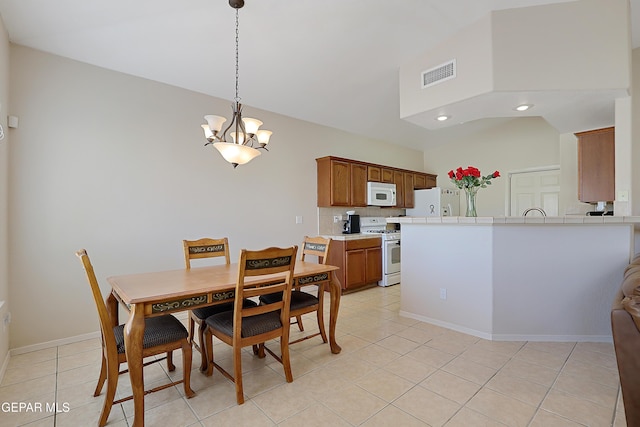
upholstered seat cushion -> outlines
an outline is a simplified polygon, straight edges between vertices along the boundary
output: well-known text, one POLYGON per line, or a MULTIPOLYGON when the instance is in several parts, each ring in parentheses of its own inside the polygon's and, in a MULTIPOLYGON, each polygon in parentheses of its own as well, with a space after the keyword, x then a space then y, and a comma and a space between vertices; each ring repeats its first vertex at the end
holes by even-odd
MULTIPOLYGON (((292 291, 291 295, 291 299, 290 310, 294 311, 301 308, 312 306, 318 304, 318 298, 308 293, 300 291, 292 291)), ((277 302, 282 300, 282 293, 274 293, 272 294, 264 295, 260 296, 260 301, 264 304, 269 304, 277 302)))
MULTIPOLYGON (((199 308, 192 310, 193 314, 199 319, 204 320, 209 317, 213 315, 227 311, 233 311, 234 302, 219 304, 217 305, 199 308)), ((254 307, 258 305, 254 301, 247 299, 243 299, 243 308, 254 307)))
MULTIPOLYGON (((145 328, 143 340, 143 348, 149 348, 177 341, 188 337, 188 331, 178 319, 171 315, 164 315, 164 316, 149 318, 145 319, 145 328)), ((124 325, 119 325, 113 328, 118 352, 121 355, 125 352, 124 335, 124 325)))
MULTIPOLYGON (((243 318, 241 336, 246 337, 257 335, 278 329, 282 327, 279 314, 275 312, 269 312, 253 316, 243 318)), ((211 316, 206 319, 206 324, 210 327, 221 332, 226 335, 233 336, 233 321, 234 313, 230 311, 211 316)))

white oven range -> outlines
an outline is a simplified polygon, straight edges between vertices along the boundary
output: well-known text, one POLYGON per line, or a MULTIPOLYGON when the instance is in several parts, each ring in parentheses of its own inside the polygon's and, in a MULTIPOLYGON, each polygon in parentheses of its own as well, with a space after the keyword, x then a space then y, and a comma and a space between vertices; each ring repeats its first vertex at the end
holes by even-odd
POLYGON ((401 251, 400 238, 400 231, 387 229, 386 219, 383 217, 361 217, 361 221, 360 228, 362 233, 379 235, 382 239, 382 256, 383 276, 382 280, 378 282, 379 286, 389 286, 399 284, 401 279, 400 260, 401 251))

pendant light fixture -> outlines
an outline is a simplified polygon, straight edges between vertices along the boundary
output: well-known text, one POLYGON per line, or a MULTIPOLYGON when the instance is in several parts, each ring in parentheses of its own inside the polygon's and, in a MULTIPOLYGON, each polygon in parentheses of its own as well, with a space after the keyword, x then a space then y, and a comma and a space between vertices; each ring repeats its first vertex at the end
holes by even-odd
POLYGON ((239 25, 238 10, 244 6, 244 0, 229 0, 229 5, 236 10, 236 36, 235 41, 236 53, 235 98, 232 107, 232 118, 228 126, 221 132, 223 125, 226 121, 224 117, 213 115, 203 116, 207 123, 202 125, 207 142, 205 146, 211 144, 218 150, 225 160, 232 164, 234 168, 251 160, 261 154, 260 149, 268 151, 267 147, 272 131, 258 129, 263 124, 260 120, 242 117, 242 106, 238 92, 239 65, 238 56, 239 25))

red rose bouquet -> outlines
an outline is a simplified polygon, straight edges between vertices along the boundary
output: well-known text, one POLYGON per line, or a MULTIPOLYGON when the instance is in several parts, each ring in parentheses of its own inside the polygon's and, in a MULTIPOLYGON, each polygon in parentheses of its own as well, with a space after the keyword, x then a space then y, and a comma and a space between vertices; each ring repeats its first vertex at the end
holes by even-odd
POLYGON ((491 180, 500 176, 499 170, 483 177, 479 171, 480 170, 472 166, 468 166, 465 170, 459 167, 455 170, 449 170, 448 175, 452 182, 459 188, 465 191, 467 206, 466 217, 477 217, 476 206, 476 194, 479 188, 485 188, 491 184, 491 180))
POLYGON ((460 189, 467 189, 475 187, 486 188, 486 186, 491 184, 491 179, 500 177, 499 171, 496 171, 491 174, 485 176, 481 176, 480 170, 472 166, 468 166, 465 170, 459 167, 455 170, 449 170, 448 175, 452 182, 460 189))

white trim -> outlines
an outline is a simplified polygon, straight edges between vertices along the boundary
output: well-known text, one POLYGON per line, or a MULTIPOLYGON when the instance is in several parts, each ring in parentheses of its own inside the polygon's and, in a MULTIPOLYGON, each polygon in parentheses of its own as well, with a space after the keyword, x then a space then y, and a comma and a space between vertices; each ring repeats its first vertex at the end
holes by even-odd
MULTIPOLYGON (((100 331, 96 331, 85 334, 64 338, 57 340, 49 341, 12 349, 8 350, 10 354, 15 355, 26 353, 73 343, 95 338, 100 338, 100 331)), ((175 313, 174 316, 180 320, 188 320, 188 312, 184 311, 183 312, 175 313)))
POLYGON ((399 313, 400 316, 417 320, 437 326, 442 327, 491 341, 519 341, 542 342, 598 342, 613 343, 612 335, 555 335, 501 334, 492 334, 485 332, 475 330, 454 324, 407 312, 401 310, 399 313))
POLYGON ((12 349, 8 352, 12 355, 17 355, 40 350, 54 347, 78 342, 90 339, 97 338, 101 337, 100 331, 96 331, 90 333, 69 337, 57 340, 54 340, 45 342, 12 349))

